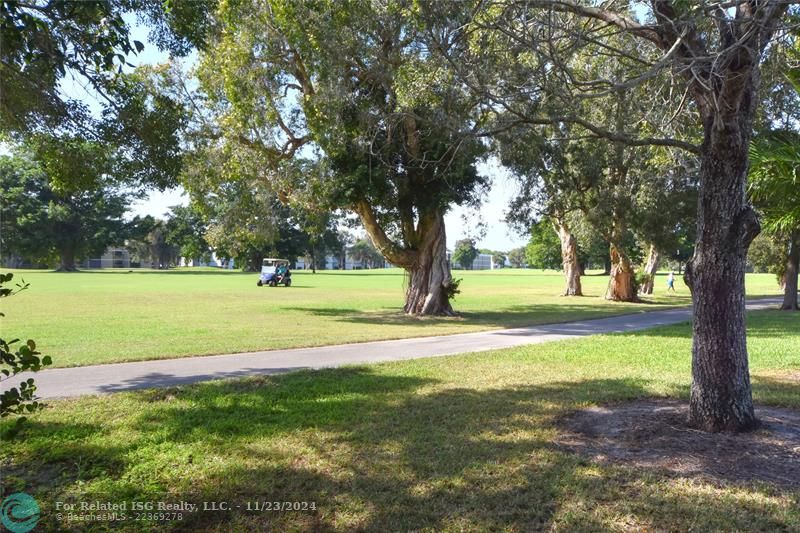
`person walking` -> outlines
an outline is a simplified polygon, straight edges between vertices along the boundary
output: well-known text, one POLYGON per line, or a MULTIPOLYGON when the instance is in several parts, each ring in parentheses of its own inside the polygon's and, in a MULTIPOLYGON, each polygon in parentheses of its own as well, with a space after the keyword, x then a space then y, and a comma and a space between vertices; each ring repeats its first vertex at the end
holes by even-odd
POLYGON ((675 279, 674 273, 670 272, 667 278, 667 292, 672 291, 672 292, 676 292, 674 285, 675 279))

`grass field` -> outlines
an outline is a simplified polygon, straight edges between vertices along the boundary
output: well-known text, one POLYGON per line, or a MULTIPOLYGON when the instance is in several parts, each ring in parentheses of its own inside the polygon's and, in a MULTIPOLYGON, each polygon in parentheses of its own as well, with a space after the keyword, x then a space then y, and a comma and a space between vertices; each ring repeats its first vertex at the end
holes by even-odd
MULTIPOLYGON (((170 271, 105 271, 68 274, 39 271, 19 271, 15 274, 31 283, 30 289, 2 302, 3 329, 16 336, 35 339, 42 352, 53 357, 55 367, 344 343, 445 334, 609 316, 691 303, 688 290, 678 279, 677 294, 664 294, 664 276, 657 281, 655 295, 645 304, 608 303, 601 298, 608 280, 604 275, 583 277, 585 298, 560 298, 563 280, 558 272, 511 270, 453 273, 464 280, 454 305, 462 317, 417 319, 402 315, 404 275, 397 270, 295 273, 292 288, 256 288, 257 275, 215 270, 180 270, 170 271)), ((773 295, 779 292, 773 275, 747 275, 748 296, 773 295)))
MULTIPOLYGON (((229 512, 186 513, 181 524, 160 524, 165 529, 234 531, 301 530, 387 530, 736 531, 800 531, 800 492, 752 482, 738 484, 628 467, 603 465, 560 450, 551 444, 558 431, 554 418, 576 407, 655 396, 687 399, 690 376, 690 329, 686 324, 632 334, 603 336, 483 353, 204 384, 56 402, 30 420, 17 441, 5 443, 0 452, 6 494, 23 489, 38 498, 46 531, 71 525, 55 518, 54 501, 223 501, 242 506, 229 512), (315 501, 317 512, 247 512, 247 501, 315 501)), ((800 408, 800 314, 764 310, 748 316, 753 391, 757 403, 800 408)), ((128 522, 115 525, 147 531, 154 523, 128 522)))

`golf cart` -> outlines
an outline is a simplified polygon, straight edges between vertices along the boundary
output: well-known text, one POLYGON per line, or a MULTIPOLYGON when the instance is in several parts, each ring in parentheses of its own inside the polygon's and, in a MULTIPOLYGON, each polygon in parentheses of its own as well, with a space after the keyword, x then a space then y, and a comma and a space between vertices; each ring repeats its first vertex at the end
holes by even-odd
POLYGON ((260 278, 257 283, 259 287, 265 285, 272 287, 282 284, 287 287, 291 286, 291 273, 289 270, 289 261, 285 259, 269 258, 264 258, 262 264, 260 278))

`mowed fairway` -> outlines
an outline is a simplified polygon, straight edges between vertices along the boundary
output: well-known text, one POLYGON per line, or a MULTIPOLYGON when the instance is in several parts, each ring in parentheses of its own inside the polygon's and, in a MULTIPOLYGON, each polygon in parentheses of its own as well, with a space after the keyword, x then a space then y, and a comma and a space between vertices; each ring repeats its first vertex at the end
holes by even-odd
MULTIPOLYGON (((679 279, 676 294, 664 294, 664 275, 657 280, 656 293, 647 303, 634 304, 614 303, 602 300, 608 277, 597 275, 583 277, 585 298, 566 298, 559 296, 563 279, 559 272, 512 270, 470 272, 454 271, 454 277, 463 279, 455 307, 462 317, 415 319, 402 314, 404 275, 400 270, 294 272, 292 287, 256 287, 257 274, 211 270, 180 269, 172 271, 101 271, 66 274, 41 271, 16 271, 15 282, 22 278, 31 284, 30 289, 2 302, 3 328, 7 336, 36 339, 42 353, 53 356, 54 366, 65 366, 322 345, 447 334, 602 317, 690 304, 689 292, 679 279)), ((748 296, 776 295, 779 291, 773 275, 747 276, 748 296)))
MULTIPOLYGON (((58 515, 54 502, 228 502, 232 511, 183 513, 181 522, 115 521, 112 529, 216 531, 800 531, 800 491, 750 480, 726 480, 690 469, 680 474, 622 464, 599 463, 553 445, 561 433, 557 418, 572 409, 652 397, 689 398, 691 329, 685 324, 623 335, 609 335, 490 352, 226 381, 53 402, 25 424, 18 438, 3 445, 0 457, 7 492, 25 491, 36 498, 42 510, 42 530, 105 529, 106 523, 68 523, 66 514, 58 515), (247 502, 277 501, 314 502, 316 510, 277 512, 248 510, 247 502)), ((800 313, 760 311, 748 315, 749 346, 754 396, 757 404, 800 408, 800 313)), ((714 446, 698 453, 714 456, 714 446)))

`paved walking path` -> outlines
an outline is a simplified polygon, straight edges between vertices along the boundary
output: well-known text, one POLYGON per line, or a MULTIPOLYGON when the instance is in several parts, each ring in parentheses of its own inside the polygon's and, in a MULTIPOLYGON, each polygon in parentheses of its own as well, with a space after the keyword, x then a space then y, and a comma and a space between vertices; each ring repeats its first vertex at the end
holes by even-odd
MULTIPOLYGON (((462 334, 329 346, 147 361, 44 370, 35 374, 24 374, 25 378, 34 376, 41 398, 56 398, 109 393, 145 388, 162 387, 217 379, 280 373, 301 369, 316 369, 343 365, 412 359, 482 351, 582 337, 597 334, 634 331, 691 320, 691 308, 674 308, 591 320, 462 334)), ((747 301, 748 310, 764 309, 780 303, 780 297, 747 301)), ((10 379, 0 383, 0 392, 16 384, 20 380, 10 379)))

